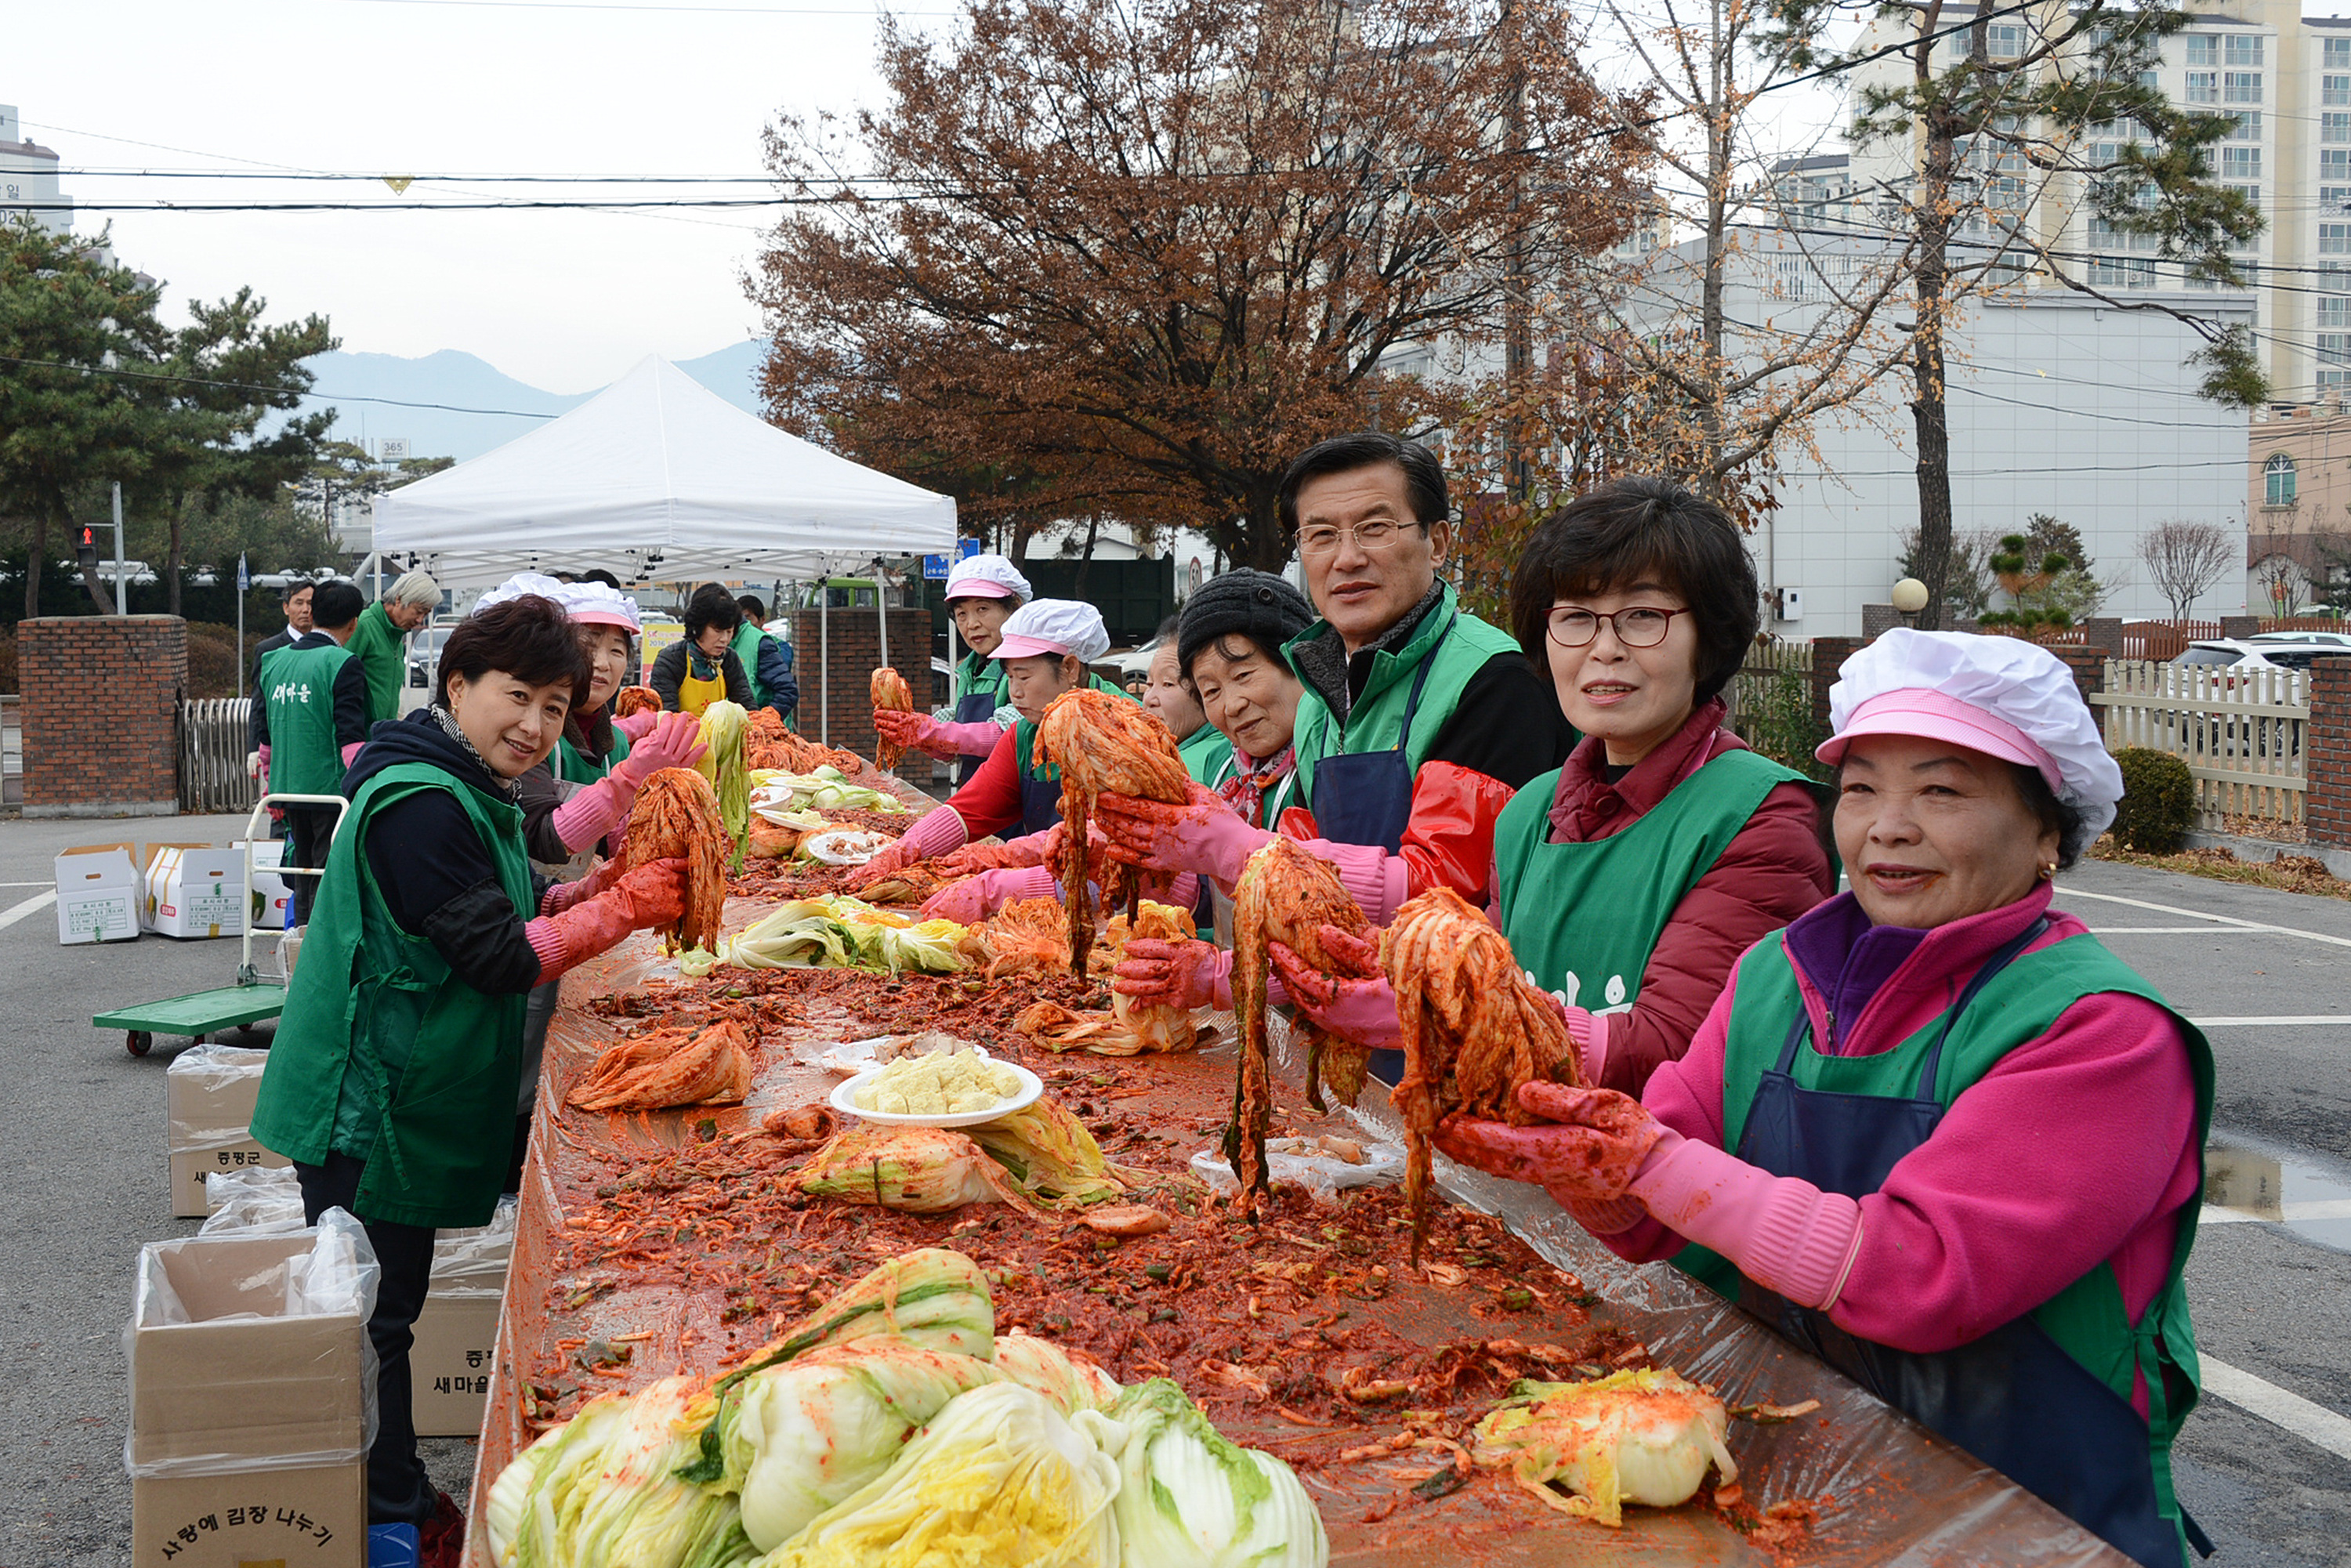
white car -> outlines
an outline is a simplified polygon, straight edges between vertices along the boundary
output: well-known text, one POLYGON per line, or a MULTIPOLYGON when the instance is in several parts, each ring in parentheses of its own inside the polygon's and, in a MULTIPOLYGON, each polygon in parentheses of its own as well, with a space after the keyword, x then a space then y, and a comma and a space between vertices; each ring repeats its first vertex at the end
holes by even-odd
POLYGON ((2317 657, 2351 656, 2351 636, 2322 632, 2261 633, 2242 639, 2217 639, 2192 643, 2175 662, 2180 665, 2226 668, 2241 670, 2267 669, 2306 670, 2317 657))
POLYGON ((1165 640, 1156 636, 1150 641, 1128 652, 1108 654, 1105 661, 1120 669, 1123 681, 1140 675, 1147 675, 1151 665, 1163 645, 1165 640))

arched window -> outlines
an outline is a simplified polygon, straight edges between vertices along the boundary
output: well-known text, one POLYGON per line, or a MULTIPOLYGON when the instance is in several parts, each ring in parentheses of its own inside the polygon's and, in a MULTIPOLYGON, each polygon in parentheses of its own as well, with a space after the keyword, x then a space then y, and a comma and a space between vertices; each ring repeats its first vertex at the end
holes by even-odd
POLYGON ((2265 505, 2272 507, 2288 507, 2294 504, 2296 497, 2296 467, 2293 459, 2283 452, 2269 457, 2264 467, 2265 489, 2265 505))

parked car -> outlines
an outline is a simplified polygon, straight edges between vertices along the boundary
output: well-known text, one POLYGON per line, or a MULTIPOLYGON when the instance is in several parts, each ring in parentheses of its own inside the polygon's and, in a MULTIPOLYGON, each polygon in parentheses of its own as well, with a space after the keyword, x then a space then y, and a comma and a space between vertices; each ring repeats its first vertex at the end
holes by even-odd
POLYGON ((1147 676, 1151 664, 1162 647, 1164 639, 1155 636, 1152 640, 1130 651, 1107 654, 1104 661, 1120 669, 1122 685, 1138 675, 1147 676))
POLYGON ((2182 665, 2247 670, 2268 669, 2307 669, 2314 657, 2351 654, 2351 638, 2331 633, 2262 633, 2242 639, 2216 639, 2192 643, 2174 663, 2182 665))
POLYGON ((435 685, 439 655, 450 634, 455 628, 455 622, 426 625, 409 636, 408 669, 407 685, 411 689, 422 689, 429 693, 435 685))

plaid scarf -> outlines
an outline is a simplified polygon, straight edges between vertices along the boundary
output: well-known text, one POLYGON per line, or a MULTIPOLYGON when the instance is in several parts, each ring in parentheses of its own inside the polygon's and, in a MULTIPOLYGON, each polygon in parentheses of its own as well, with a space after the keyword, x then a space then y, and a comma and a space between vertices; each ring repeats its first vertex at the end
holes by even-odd
POLYGON ((1234 772, 1218 788, 1218 794, 1250 825, 1270 831, 1272 825, 1262 821, 1265 792, 1295 771, 1294 747, 1286 747, 1273 758, 1260 763, 1236 750, 1233 754, 1234 772))

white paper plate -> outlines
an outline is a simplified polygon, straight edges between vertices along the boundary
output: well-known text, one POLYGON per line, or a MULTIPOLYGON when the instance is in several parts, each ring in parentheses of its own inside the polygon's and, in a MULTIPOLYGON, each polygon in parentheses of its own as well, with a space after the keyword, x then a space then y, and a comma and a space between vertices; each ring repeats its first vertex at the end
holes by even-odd
POLYGON ((1002 1063, 1020 1081, 1017 1092, 990 1108, 970 1112, 932 1114, 897 1113, 861 1109, 854 1103, 853 1094, 879 1067, 845 1080, 834 1087, 829 1098, 833 1108, 850 1116, 883 1124, 952 1128, 983 1124, 1020 1111, 1042 1097, 1043 1086, 1037 1075, 1019 1064, 1002 1063))
POLYGON ((861 829, 842 828, 811 835, 802 841, 802 849, 811 858, 826 864, 840 866, 863 865, 893 841, 889 835, 861 829))
MULTIPOLYGON (((890 1041, 909 1038, 903 1035, 885 1035, 834 1043, 815 1053, 814 1064, 837 1074, 851 1075, 872 1071, 885 1064, 877 1060, 878 1049, 890 1041)), ((990 1054, 983 1048, 966 1043, 956 1048, 984 1059, 990 1054)))

